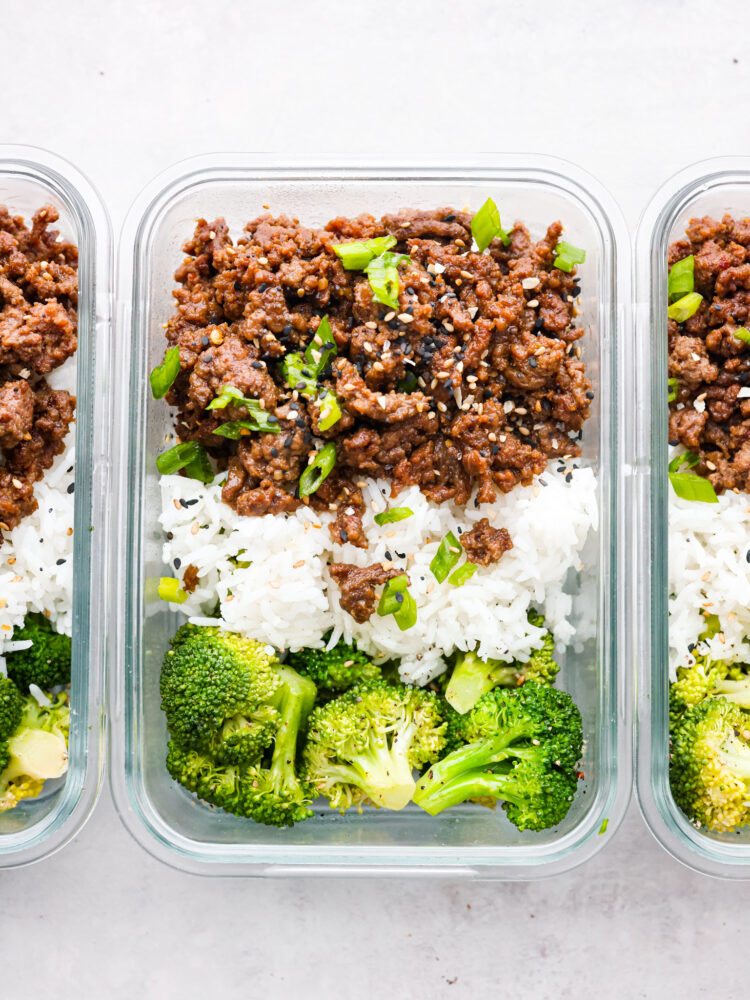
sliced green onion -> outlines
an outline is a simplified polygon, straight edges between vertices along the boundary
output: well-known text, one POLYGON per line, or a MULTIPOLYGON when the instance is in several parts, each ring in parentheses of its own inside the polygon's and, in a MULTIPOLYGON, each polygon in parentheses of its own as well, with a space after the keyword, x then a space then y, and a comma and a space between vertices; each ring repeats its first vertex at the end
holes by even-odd
POLYGON ((323 388, 319 394, 318 399, 320 410, 318 421, 318 426, 321 431, 327 430, 341 419, 342 413, 340 406, 339 400, 335 393, 330 390, 323 388))
POLYGON ((397 240, 391 234, 386 236, 373 238, 369 240, 338 244, 333 247, 334 251, 341 260, 345 270, 364 270, 373 258, 380 255, 396 244, 397 240))
MULTIPOLYGON (((207 410, 223 409, 230 405, 244 405, 248 402, 243 395, 242 392, 232 385, 224 385, 220 392, 206 407, 207 410)), ((257 403, 254 399, 252 402, 257 403)))
POLYGON ((732 331, 734 336, 738 339, 746 343, 750 343, 750 332, 746 327, 741 327, 732 331))
POLYGON ((299 481, 299 497, 305 497, 315 493, 334 467, 337 455, 337 450, 334 442, 329 442, 320 449, 314 459, 304 470, 299 481))
POLYGON ((698 311, 703 297, 699 293, 693 292, 682 297, 669 306, 668 311, 668 317, 673 320, 679 323, 683 323, 698 311))
POLYGON ((222 387, 221 393, 211 401, 206 408, 207 410, 222 409, 230 405, 247 409, 250 413, 250 418, 246 420, 231 421, 223 424, 211 433, 235 440, 240 437, 243 428, 250 432, 279 433, 280 429, 278 419, 263 408, 258 400, 244 397, 240 391, 233 386, 228 385, 222 387))
POLYGON ((212 482, 214 475, 206 451, 201 445, 193 441, 179 443, 156 458, 157 469, 161 474, 170 475, 184 469, 189 478, 193 478, 206 483, 212 482))
POLYGON ((568 273, 572 271, 575 265, 586 261, 586 251, 576 247, 565 241, 559 241, 555 249, 555 257, 553 262, 553 266, 568 273))
POLYGON ((684 295, 694 291, 694 256, 691 255, 676 262, 672 267, 669 273, 668 282, 668 297, 670 302, 680 298, 684 295))
POLYGON ((305 350, 305 359, 308 364, 314 365, 315 374, 320 375, 328 365, 332 358, 337 355, 337 347, 328 318, 326 315, 321 321, 310 343, 305 350))
POLYGON ((442 540, 437 551, 430 564, 430 569, 439 583, 443 582, 461 558, 462 548, 460 541, 450 530, 442 540))
POLYGON ((602 835, 606 834, 609 822, 609 818, 605 817, 602 821, 598 832, 598 836, 602 836, 602 835))
POLYGON ((690 469, 699 463, 700 459, 698 455, 689 450, 674 457, 669 464, 668 469, 669 473, 676 472, 683 466, 690 469))
POLYGON ((149 377, 153 396, 156 399, 164 398, 180 372, 180 354, 177 345, 166 349, 163 362, 154 368, 149 377))
POLYGON ((413 516, 413 511, 407 507, 394 507, 381 513, 374 515, 373 521, 379 526, 390 523, 395 523, 413 516))
POLYGON ((685 500, 712 503, 717 503, 718 499, 710 481, 692 473, 670 472, 669 479, 677 496, 685 500))
POLYGON ((161 600, 168 602, 181 604, 187 600, 188 595, 180 586, 180 580, 168 577, 162 577, 159 582, 158 589, 158 595, 161 600))
POLYGON ((699 640, 704 641, 713 637, 721 631, 721 624, 718 615, 714 614, 707 614, 703 609, 701 613, 704 615, 706 626, 703 632, 699 635, 699 640))
POLYGON ((405 375, 397 384, 398 391, 406 393, 412 393, 418 384, 416 374, 411 371, 407 371, 405 375))
POLYGON ((394 309, 399 309, 398 293, 400 287, 399 283, 398 265, 410 261, 409 255, 397 254, 387 251, 379 256, 373 258, 365 269, 375 300, 394 309))
POLYGON ((377 614, 382 617, 393 615, 394 619, 400 630, 404 631, 414 625, 417 619, 417 606, 415 600, 408 590, 408 578, 406 574, 402 574, 386 582, 377 610, 377 614))
POLYGON ((242 437, 248 436, 250 433, 262 431, 273 433, 279 433, 279 427, 272 427, 268 428, 259 426, 257 422, 253 420, 238 420, 226 422, 217 427, 212 433, 230 440, 238 440, 242 437))
POLYGON ((668 388, 668 402, 672 402, 676 399, 677 395, 678 385, 678 378, 670 378, 667 380, 668 388))
POLYGON ((298 352, 286 354, 282 363, 282 370, 285 380, 290 388, 294 389, 309 398, 315 398, 318 390, 317 375, 312 365, 305 361, 304 356, 298 352))
POLYGON ((482 252, 499 236, 504 246, 510 246, 510 237, 502 226, 499 211, 493 199, 488 198, 483 205, 472 218, 471 225, 471 233, 479 251, 482 252))
POLYGON ((469 579, 473 576, 477 569, 477 565, 466 561, 466 563, 454 570, 448 578, 449 584, 457 587, 461 586, 469 579))

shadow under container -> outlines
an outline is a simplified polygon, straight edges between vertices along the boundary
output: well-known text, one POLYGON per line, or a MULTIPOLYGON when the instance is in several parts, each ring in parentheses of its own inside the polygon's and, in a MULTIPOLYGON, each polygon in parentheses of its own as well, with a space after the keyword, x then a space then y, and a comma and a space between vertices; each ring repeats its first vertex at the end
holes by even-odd
POLYGON ((377 874, 474 876, 520 879, 562 872, 584 861, 604 845, 622 817, 631 792, 626 588, 615 586, 622 574, 625 443, 620 412, 628 389, 623 364, 628 354, 629 240, 617 207, 598 183, 575 167, 545 158, 518 156, 487 157, 467 166, 389 168, 366 165, 277 165, 268 157, 242 154, 202 157, 173 167, 147 187, 132 207, 122 234, 119 264, 118 370, 130 373, 130 385, 119 400, 121 475, 116 494, 122 498, 119 577, 118 634, 110 705, 114 719, 111 765, 115 800, 122 819, 139 842, 161 860, 191 872, 216 875, 377 874), (292 829, 276 830, 203 806, 171 780, 165 768, 166 731, 159 698, 159 665, 182 616, 165 603, 147 599, 149 583, 162 575, 159 485, 155 462, 173 422, 165 402, 151 399, 147 374, 164 357, 163 325, 173 310, 173 275, 197 218, 225 217, 235 240, 246 222, 266 210, 295 217, 315 227, 338 215, 381 214, 402 208, 479 207, 489 195, 497 202, 504 221, 523 220, 538 239, 553 220, 562 219, 569 241, 588 250, 581 270, 586 334, 582 344, 596 399, 582 441, 584 462, 597 472, 600 519, 583 572, 572 579, 573 623, 588 628, 588 639, 562 657, 560 680, 581 706, 585 722, 585 780, 564 823, 554 830, 522 834, 509 824, 503 811, 467 804, 432 819, 412 805, 400 812, 370 809, 341 816, 326 805, 316 807, 314 817, 292 829))
POLYGON ((706 874, 729 878, 750 878, 750 825, 737 833, 711 833, 695 827, 674 803, 669 784, 668 563, 668 411, 667 318, 668 245, 684 236, 689 219, 707 215, 720 219, 727 213, 735 217, 750 217, 750 157, 727 157, 698 162, 675 175, 658 190, 641 218, 636 241, 637 313, 637 366, 642 375, 637 387, 638 438, 637 445, 638 522, 634 581, 638 589, 637 660, 638 690, 637 725, 637 793, 641 809, 652 833, 668 852, 688 866, 706 874))
POLYGON ((110 316, 111 248, 109 219, 95 189, 70 163, 41 149, 0 144, 0 203, 29 223, 34 212, 49 203, 58 209, 60 217, 55 226, 64 238, 76 244, 79 251, 78 349, 76 354, 75 493, 73 571, 73 608, 71 710, 68 771, 64 779, 47 782, 39 798, 23 800, 16 808, 0 815, 0 869, 25 865, 45 857, 62 847, 80 830, 95 805, 101 785, 105 731, 104 694, 106 613, 104 581, 107 573, 107 478, 110 456, 108 441, 112 395, 108 381, 108 344, 110 316))

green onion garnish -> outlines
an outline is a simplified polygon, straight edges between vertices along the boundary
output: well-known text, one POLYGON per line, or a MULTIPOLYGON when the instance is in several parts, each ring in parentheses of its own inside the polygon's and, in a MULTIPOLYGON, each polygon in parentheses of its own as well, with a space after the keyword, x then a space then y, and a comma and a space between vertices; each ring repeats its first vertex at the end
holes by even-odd
POLYGON ((341 410, 339 400, 335 393, 329 389, 323 388, 318 397, 320 408, 318 420, 319 430, 324 431, 328 429, 341 419, 341 410))
POLYGON ((698 311, 703 297, 699 293, 693 292, 683 296, 668 307, 668 317, 673 320, 679 323, 683 323, 698 311))
POLYGON ((466 562, 461 566, 454 570, 448 578, 449 584, 457 587, 462 585, 473 576, 477 569, 477 565, 470 562, 466 562))
POLYGON ((483 252, 492 242, 496 237, 500 237, 504 246, 510 246, 510 237, 502 226, 499 211, 493 199, 488 198, 483 205, 472 218, 471 225, 471 232, 479 252, 483 252))
POLYGON ((315 493, 334 467, 337 455, 335 442, 329 442, 320 449, 313 460, 304 470, 299 481, 299 497, 305 497, 315 493))
POLYGON ((462 548, 460 541, 450 530, 442 540, 437 551, 430 564, 430 569, 439 583, 443 582, 461 558, 462 548))
POLYGON ((606 834, 608 826, 609 818, 605 817, 602 821, 598 833, 599 836, 606 834))
POLYGON ((177 345, 166 349, 163 362, 154 368, 149 377, 153 396, 156 399, 164 398, 180 372, 180 354, 177 345))
POLYGON ((668 402, 672 402, 676 399, 678 387, 678 378, 670 378, 667 380, 668 388, 668 402))
POLYGON ((319 375, 323 372, 333 357, 337 356, 337 346, 333 335, 328 317, 324 316, 321 321, 310 343, 305 350, 305 359, 308 364, 314 365, 314 374, 319 375))
POLYGON ((168 475, 184 470, 187 476, 205 483, 213 482, 214 474, 205 450, 199 443, 192 441, 180 443, 158 456, 156 460, 157 469, 161 474, 168 475))
POLYGON ((746 327, 741 327, 732 331, 734 336, 738 339, 746 343, 750 343, 750 332, 746 327))
POLYGON ((706 611, 702 609, 701 613, 703 614, 706 624, 706 628, 702 631, 698 637, 700 641, 704 641, 710 639, 716 635, 721 631, 721 624, 718 615, 706 613, 706 611))
POLYGON ((333 247, 334 251, 341 260, 345 270, 364 270, 373 258, 382 254, 396 244, 396 238, 391 235, 373 238, 369 240, 338 244, 333 247))
POLYGON ((696 474, 677 472, 669 472, 669 479, 677 496, 685 500, 712 503, 717 503, 718 499, 711 482, 696 474))
POLYGON ((158 589, 158 595, 161 600, 173 603, 181 604, 187 600, 188 594, 180 586, 180 580, 168 577, 162 577, 159 582, 158 589))
POLYGON ((374 515, 373 521, 379 526, 390 523, 396 523, 409 517, 413 516, 413 511, 407 507, 394 507, 381 513, 374 515))
POLYGON ((586 258, 586 251, 576 247, 565 241, 560 241, 555 248, 555 257, 553 262, 553 266, 568 273, 572 271, 574 266, 577 264, 585 262, 586 258))
POLYGON ((365 270, 375 300, 394 309, 399 309, 398 293, 400 285, 399 284, 398 265, 410 261, 409 255, 397 254, 387 251, 370 261, 365 270))
POLYGON ((338 398, 332 390, 319 385, 319 378, 332 359, 337 353, 337 349, 328 318, 324 316, 304 354, 298 352, 287 354, 282 364, 283 375, 288 385, 310 399, 317 399, 320 405, 319 427, 321 431, 327 430, 341 418, 341 410, 338 398))
POLYGON ((415 373, 411 371, 407 371, 404 377, 398 381, 397 386, 398 391, 406 393, 412 393, 417 386, 418 382, 415 373))
POLYGON ((258 400, 244 397, 240 391, 233 386, 229 385, 222 387, 220 394, 211 401, 206 408, 207 410, 222 409, 230 405, 247 409, 250 413, 250 418, 244 420, 230 421, 219 426, 212 433, 235 440, 242 436, 242 431, 253 432, 276 433, 280 432, 279 422, 275 415, 268 413, 260 404, 258 400))
POLYGON ((671 473, 677 472, 683 465, 687 468, 693 468, 700 460, 698 455, 689 450, 674 457, 670 462, 667 469, 671 473))
POLYGON ((685 295, 694 291, 694 256, 691 255, 675 263, 670 270, 668 280, 668 297, 670 302, 680 298, 685 295))
POLYGON ((417 606, 415 600, 408 590, 408 578, 406 574, 402 574, 386 582, 377 610, 377 614, 382 617, 392 614, 400 630, 404 631, 414 625, 417 619, 417 606))
POLYGON ((226 422, 217 427, 212 433, 230 440, 238 440, 242 437, 246 436, 253 432, 264 431, 272 433, 279 433, 279 427, 261 427, 255 420, 239 420, 226 422))

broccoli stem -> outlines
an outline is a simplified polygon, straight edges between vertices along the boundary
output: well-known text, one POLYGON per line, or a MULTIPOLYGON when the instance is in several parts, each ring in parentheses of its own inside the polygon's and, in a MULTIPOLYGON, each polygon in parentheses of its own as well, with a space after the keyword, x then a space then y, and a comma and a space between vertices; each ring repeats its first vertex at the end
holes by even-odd
POLYGON ((523 798, 514 794, 514 781, 504 776, 480 770, 468 770, 444 784, 430 787, 427 793, 414 798, 416 803, 430 815, 434 816, 446 809, 471 799, 486 797, 495 800, 503 800, 520 804, 523 798))
POLYGON ((750 709, 750 683, 746 680, 722 680, 717 683, 714 694, 732 702, 742 709, 750 709))
POLYGON ((496 660, 483 661, 475 652, 467 652, 459 655, 446 691, 446 700, 460 714, 465 714, 472 709, 480 697, 492 690, 498 684, 511 683, 515 673, 513 667, 496 660))
POLYGON ((295 764, 299 734, 313 707, 316 695, 316 688, 313 682, 291 669, 281 666, 278 669, 282 682, 278 695, 278 706, 280 721, 276 736, 269 774, 276 789, 296 788, 299 784, 296 774, 295 764))
POLYGON ((359 786, 373 803, 390 810, 401 810, 411 801, 416 787, 407 753, 400 752, 394 741, 393 749, 388 747, 386 740, 372 740, 367 752, 355 755, 351 766, 356 776, 353 782, 359 786))

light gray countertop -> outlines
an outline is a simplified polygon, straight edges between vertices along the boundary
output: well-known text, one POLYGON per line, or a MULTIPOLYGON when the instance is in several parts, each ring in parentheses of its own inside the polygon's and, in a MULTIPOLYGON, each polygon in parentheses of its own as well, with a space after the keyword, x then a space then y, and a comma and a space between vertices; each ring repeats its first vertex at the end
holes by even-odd
MULTIPOLYGON (((72 160, 92 178, 108 204, 116 234, 133 196, 160 169, 185 156, 212 150, 273 150, 294 155, 378 152, 394 159, 455 157, 492 149, 549 153, 580 163, 611 189, 634 231, 641 210, 659 184, 683 165, 714 154, 750 153, 750 56, 746 47, 750 10, 745 0, 713 6, 694 0, 623 0, 616 4, 578 0, 382 0, 378 3, 206 0, 6 1, 3 5, 3 67, 7 88, 0 121, 0 139, 47 147, 72 160)), ((740 997, 747 991, 744 905, 750 904, 750 883, 734 885, 697 876, 669 858, 648 833, 634 805, 612 841, 589 865, 553 880, 532 883, 195 879, 164 867, 144 853, 120 826, 106 791, 90 823, 64 851, 33 868, 0 873, 0 998, 8 1000, 56 995, 84 1000, 189 1000, 203 996, 292 997, 490 998, 506 994, 536 998, 740 997)))

